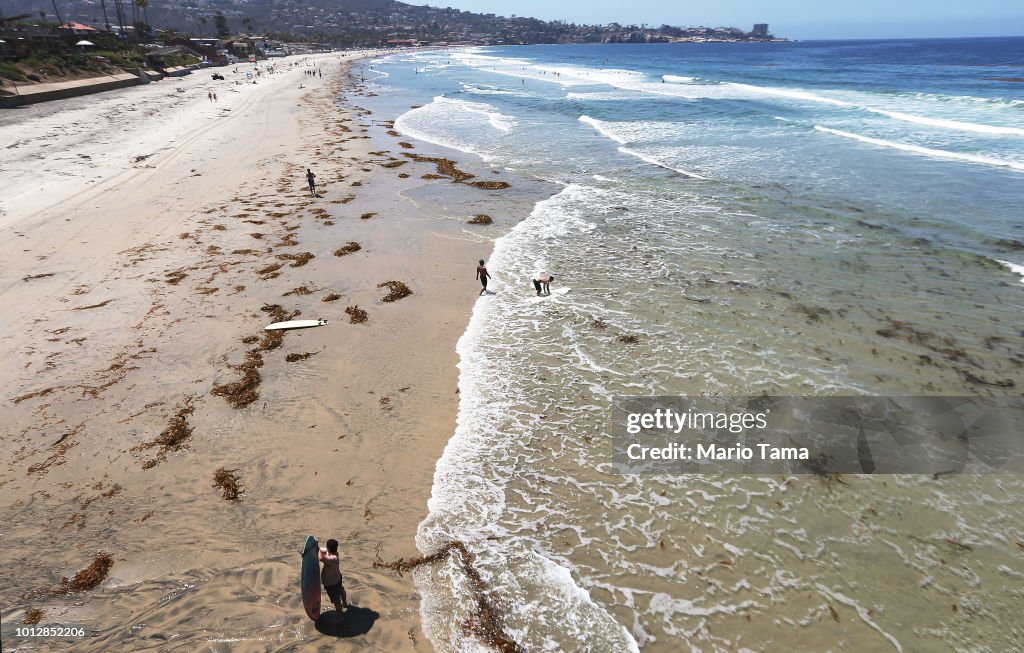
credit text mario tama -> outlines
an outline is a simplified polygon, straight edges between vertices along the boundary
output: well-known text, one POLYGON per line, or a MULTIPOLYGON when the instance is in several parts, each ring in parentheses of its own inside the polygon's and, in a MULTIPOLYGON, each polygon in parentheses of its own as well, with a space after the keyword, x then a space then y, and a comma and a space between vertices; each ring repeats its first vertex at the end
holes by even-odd
POLYGON ((1024 473, 1024 398, 1017 396, 909 396, 887 397, 852 396, 832 397, 648 397, 626 396, 615 398, 612 411, 613 461, 616 471, 625 474, 796 474, 805 473, 879 474, 1024 473))

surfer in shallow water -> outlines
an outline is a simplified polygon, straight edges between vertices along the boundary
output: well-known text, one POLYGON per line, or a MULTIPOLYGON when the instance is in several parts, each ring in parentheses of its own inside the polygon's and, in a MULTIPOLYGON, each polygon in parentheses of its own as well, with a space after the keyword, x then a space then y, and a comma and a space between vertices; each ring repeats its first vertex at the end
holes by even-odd
POLYGON ((537 292, 537 296, 546 295, 550 295, 550 283, 555 280, 554 276, 543 274, 533 279, 533 284, 537 292))
POLYGON ((321 574, 321 580, 331 602, 340 616, 348 609, 347 598, 343 585, 343 579, 340 569, 340 559, 338 553, 338 541, 330 538, 326 543, 326 548, 320 546, 319 559, 323 566, 321 574))
POLYGON ((482 296, 487 292, 487 286, 490 276, 485 265, 485 261, 480 259, 476 272, 476 278, 480 281, 482 288, 479 294, 482 296))

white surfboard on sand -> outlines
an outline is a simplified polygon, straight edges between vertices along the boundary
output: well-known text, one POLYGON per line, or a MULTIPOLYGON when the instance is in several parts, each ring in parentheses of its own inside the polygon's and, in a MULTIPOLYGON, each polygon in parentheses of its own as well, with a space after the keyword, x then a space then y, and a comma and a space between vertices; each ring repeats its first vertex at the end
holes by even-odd
POLYGON ((322 326, 329 324, 328 320, 322 318, 315 320, 295 320, 273 323, 265 327, 265 330, 274 330, 299 329, 322 326))

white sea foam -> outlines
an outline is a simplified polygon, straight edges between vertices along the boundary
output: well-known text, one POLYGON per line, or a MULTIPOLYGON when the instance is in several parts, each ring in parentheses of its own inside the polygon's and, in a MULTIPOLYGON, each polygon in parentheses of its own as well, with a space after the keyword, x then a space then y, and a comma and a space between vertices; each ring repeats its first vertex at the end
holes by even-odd
POLYGON ((811 102, 828 104, 836 106, 847 107, 855 106, 853 103, 797 89, 773 87, 766 87, 730 82, 726 86, 752 94, 768 95, 811 102))
POLYGON ((583 115, 578 118, 579 121, 592 127, 606 137, 620 144, 627 144, 629 140, 612 130, 609 124, 593 118, 589 116, 583 115))
MULTIPOLYGON (((926 115, 919 115, 876 106, 884 98, 860 95, 843 99, 834 96, 843 92, 819 93, 797 88, 765 86, 734 82, 698 84, 696 77, 666 74, 661 76, 661 83, 651 82, 643 73, 631 70, 568 66, 537 65, 527 60, 498 57, 477 54, 463 60, 464 64, 498 73, 569 86, 584 84, 603 84, 628 91, 688 99, 750 99, 756 97, 772 97, 865 111, 899 121, 942 129, 994 135, 1024 136, 1024 128, 965 121, 926 115)), ((615 94, 570 92, 568 98, 594 101, 623 99, 628 97, 615 94)), ((992 104, 991 99, 954 97, 947 99, 992 104)), ((1024 103, 1020 100, 1000 101, 995 104, 1012 107, 1024 103)), ((927 96, 932 99, 946 96, 927 96)))
POLYGON ((619 152, 633 156, 653 165, 661 167, 678 173, 685 176, 700 180, 708 180, 710 179, 693 172, 672 166, 654 157, 623 146, 617 149, 619 152))
MULTIPOLYGON (((538 649, 551 650, 558 647, 553 637, 560 632, 574 641, 601 641, 611 650, 638 651, 638 645, 628 632, 574 580, 570 570, 537 551, 514 552, 489 540, 506 508, 506 485, 516 477, 515 468, 521 463, 507 455, 512 443, 504 440, 519 433, 529 434, 538 417, 520 412, 519 397, 515 396, 512 370, 503 370, 501 358, 489 355, 487 346, 496 346, 494 323, 505 323, 504 311, 521 317, 531 292, 520 294, 507 291, 475 306, 468 328, 458 342, 460 403, 456 429, 436 466, 427 517, 419 526, 416 545, 424 552, 432 551, 445 541, 458 538, 473 547, 481 573, 506 595, 542 590, 540 601, 513 605, 506 619, 506 627, 515 638, 539 637, 538 649), (518 623, 550 625, 546 633, 534 628, 516 627, 518 623), (504 565, 515 565, 515 574, 502 571, 504 565), (518 423, 518 430, 508 428, 509 420, 518 423)), ((496 271, 499 288, 509 274, 525 278, 530 270, 548 265, 544 260, 522 261, 525 244, 550 237, 561 241, 570 231, 584 232, 593 225, 564 214, 560 206, 585 201, 593 190, 572 184, 551 198, 538 203, 529 216, 496 242, 489 264, 496 271)), ((427 586, 420 611, 428 637, 440 651, 466 645, 453 636, 450 616, 454 608, 440 597, 441 587, 427 586)), ((454 579, 456 596, 465 591, 454 579)), ((536 528, 525 524, 528 533, 536 528)), ((531 310, 542 311, 543 305, 531 310)))
POLYGON ((432 103, 406 112, 397 118, 394 125, 396 130, 410 137, 465 152, 479 155, 486 160, 492 160, 490 154, 494 141, 485 134, 480 132, 481 127, 488 126, 500 134, 510 133, 519 123, 514 117, 503 114, 488 104, 437 96, 432 103))
POLYGON ((884 115, 893 119, 918 124, 947 129, 987 134, 1024 136, 1024 129, 1012 127, 988 125, 945 119, 914 115, 893 111, 871 108, 867 108, 868 112, 884 115))
POLYGON ((987 165, 1004 167, 1016 170, 1024 171, 1024 163, 997 159, 985 156, 941 150, 905 143, 894 142, 815 125, 814 130, 882 147, 891 148, 937 158, 943 158, 987 165))
POLYGON ((996 261, 1001 264, 1007 268, 1012 272, 1020 276, 1021 278, 1021 283, 1024 284, 1024 265, 1021 265, 1001 260, 996 261))

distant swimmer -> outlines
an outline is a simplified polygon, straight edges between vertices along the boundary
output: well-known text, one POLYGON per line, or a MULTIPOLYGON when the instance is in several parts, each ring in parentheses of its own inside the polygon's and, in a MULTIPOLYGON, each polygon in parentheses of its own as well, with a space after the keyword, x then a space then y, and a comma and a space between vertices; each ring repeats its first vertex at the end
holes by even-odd
POLYGON ((543 274, 533 279, 533 284, 537 292, 537 296, 550 295, 550 283, 554 281, 555 277, 551 275, 543 274))
POLYGON ((490 277, 489 273, 485 265, 485 261, 480 259, 476 271, 476 278, 481 282, 482 288, 479 294, 482 295, 486 294, 488 281, 490 277))
POLYGON ((317 196, 316 189, 316 181, 315 183, 316 175, 310 170, 312 169, 307 168, 306 176, 308 184, 310 191, 313 196, 317 196))
POLYGON ((340 568, 340 558, 338 552, 338 541, 330 538, 326 543, 326 548, 321 547, 318 558, 323 565, 321 576, 321 580, 331 602, 340 616, 348 607, 346 592, 343 586, 343 578, 340 568))

